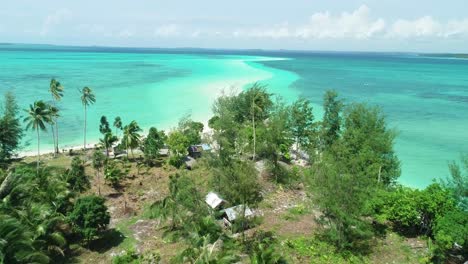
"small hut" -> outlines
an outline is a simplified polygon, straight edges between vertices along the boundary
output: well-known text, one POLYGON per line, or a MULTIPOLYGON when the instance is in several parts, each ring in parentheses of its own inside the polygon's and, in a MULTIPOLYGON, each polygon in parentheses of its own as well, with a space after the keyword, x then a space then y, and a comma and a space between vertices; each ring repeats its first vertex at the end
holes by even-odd
POLYGON ((230 224, 240 217, 242 217, 243 211, 245 206, 245 217, 248 218, 253 216, 254 214, 252 210, 246 205, 237 205, 238 206, 231 207, 224 210, 224 213, 225 219, 229 221, 230 224))
POLYGON ((209 192, 206 196, 205 199, 205 201, 212 209, 217 210, 224 204, 225 204, 225 201, 221 198, 217 194, 213 192, 209 192))
POLYGON ((188 150, 189 156, 196 159, 196 158, 200 158, 202 154, 203 150, 203 149, 202 145, 192 145, 188 147, 188 150))

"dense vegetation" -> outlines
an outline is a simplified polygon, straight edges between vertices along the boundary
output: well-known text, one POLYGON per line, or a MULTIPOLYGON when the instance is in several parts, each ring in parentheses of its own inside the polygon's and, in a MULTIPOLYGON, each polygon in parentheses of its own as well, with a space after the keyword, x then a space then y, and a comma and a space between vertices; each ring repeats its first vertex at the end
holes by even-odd
MULTIPOLYGON (((397 181, 400 174, 400 163, 393 149, 396 132, 388 128, 382 111, 377 107, 359 103, 345 103, 334 90, 326 92, 323 99, 324 115, 320 121, 315 120, 310 100, 301 98, 289 104, 268 92, 266 86, 257 83, 239 94, 226 94, 218 98, 213 105, 213 116, 208 123, 210 133, 203 133, 204 125, 187 117, 182 118, 177 127, 167 133, 152 126, 145 137, 136 120, 125 125, 120 117, 115 117, 112 128, 106 116, 101 116, 99 130, 102 136, 94 151, 86 151, 87 108, 98 100, 89 86, 82 89, 80 99, 84 108, 84 139, 83 151, 70 152, 71 164, 65 167, 51 165, 40 159, 40 138, 50 125, 54 141, 54 157, 59 156, 59 134, 60 100, 64 95, 64 87, 55 79, 50 82, 51 103, 41 100, 36 101, 25 110, 24 125, 36 133, 38 153, 35 164, 13 159, 23 137, 19 108, 12 93, 6 93, 0 119, 0 160, 3 169, 0 174, 0 263, 50 263, 67 262, 76 255, 76 246, 95 248, 101 238, 107 234, 111 216, 106 205, 107 197, 100 194, 103 184, 109 185, 118 193, 125 193, 122 182, 144 168, 159 167, 173 167, 164 198, 149 201, 144 217, 158 220, 157 228, 162 228, 168 243, 181 243, 182 249, 171 259, 175 263, 284 263, 298 261, 294 255, 315 263, 357 263, 368 262, 378 240, 394 232, 406 237, 423 237, 427 242, 429 252, 424 262, 456 262, 468 258, 468 157, 462 156, 460 164, 453 162, 448 166, 452 177, 421 190, 400 186, 397 181), (291 218, 305 214, 309 210, 316 212, 315 219, 306 223, 316 228, 309 237, 282 238, 273 232, 258 228, 264 220, 260 214, 247 215, 248 207, 257 212, 271 188, 305 191, 307 196, 302 205, 290 209, 291 218), (205 196, 208 191, 217 192, 229 205, 240 208, 238 219, 229 225, 223 224, 221 212, 206 206, 205 196), (213 151, 205 151, 189 170, 185 169, 189 145, 209 144, 213 151), (168 147, 169 157, 163 157, 161 150, 168 147), (90 190, 91 182, 97 185, 96 193, 90 190), (264 178, 271 187, 265 188, 264 178)), ((140 253, 129 247, 125 252, 114 257, 112 263, 158 263, 162 257, 153 251, 140 253)))

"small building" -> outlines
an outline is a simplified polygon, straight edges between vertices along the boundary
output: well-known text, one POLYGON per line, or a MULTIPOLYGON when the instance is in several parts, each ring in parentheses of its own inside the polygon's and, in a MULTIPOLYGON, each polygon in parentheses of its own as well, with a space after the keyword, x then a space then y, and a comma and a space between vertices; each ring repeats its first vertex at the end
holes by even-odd
POLYGON ((188 147, 188 152, 190 157, 195 158, 200 158, 202 154, 203 150, 203 149, 202 145, 192 145, 188 147))
POLYGON ((169 156, 169 149, 166 147, 164 147, 159 150, 159 155, 162 156, 169 156))
MULTIPOLYGON (((231 207, 224 210, 225 218, 231 223, 240 217, 242 217, 243 212, 244 208, 244 205, 236 205, 238 206, 231 207)), ((245 204, 245 216, 246 218, 251 217, 254 215, 253 211, 247 206, 245 204)))
POLYGON ((209 192, 206 196, 205 198, 205 202, 213 209, 216 210, 220 208, 225 202, 223 199, 218 196, 219 195, 213 192, 209 192))

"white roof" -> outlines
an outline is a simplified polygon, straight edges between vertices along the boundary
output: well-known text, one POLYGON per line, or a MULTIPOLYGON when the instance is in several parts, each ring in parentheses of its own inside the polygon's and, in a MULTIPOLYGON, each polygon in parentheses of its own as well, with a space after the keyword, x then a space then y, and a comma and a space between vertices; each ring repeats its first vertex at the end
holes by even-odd
POLYGON ((216 209, 223 201, 217 194, 213 192, 210 192, 206 195, 205 200, 206 202, 211 208, 216 209))
MULTIPOLYGON (((240 215, 242 215, 243 211, 243 206, 245 205, 239 205, 237 206, 236 206, 225 209, 225 212, 227 216, 229 221, 233 221, 234 220, 240 215)), ((245 217, 248 217, 253 215, 253 213, 249 207, 247 206, 246 205, 245 212, 245 217)))

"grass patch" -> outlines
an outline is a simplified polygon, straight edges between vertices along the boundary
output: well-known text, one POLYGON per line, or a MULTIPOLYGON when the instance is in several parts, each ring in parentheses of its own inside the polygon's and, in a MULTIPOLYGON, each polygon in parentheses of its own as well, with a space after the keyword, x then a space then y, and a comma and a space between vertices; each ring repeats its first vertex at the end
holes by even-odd
POLYGON ((283 240, 282 247, 282 251, 288 254, 285 254, 290 257, 290 262, 295 263, 328 263, 332 264, 359 263, 367 263, 369 262, 367 258, 356 256, 350 254, 345 256, 338 253, 337 252, 335 247, 325 242, 319 240, 314 237, 309 238, 301 237, 302 238, 288 239, 283 240))
POLYGON ((125 219, 116 224, 116 225, 115 229, 123 234, 124 238, 124 240, 120 243, 118 247, 125 250, 132 249, 134 249, 136 245, 137 241, 133 235, 133 231, 129 228, 133 225, 138 221, 138 217, 132 217, 128 219, 125 219))
POLYGON ((295 221, 299 220, 299 217, 307 214, 311 212, 310 211, 308 207, 303 204, 299 204, 295 206, 288 209, 286 213, 282 216, 285 220, 290 221, 295 221))

